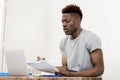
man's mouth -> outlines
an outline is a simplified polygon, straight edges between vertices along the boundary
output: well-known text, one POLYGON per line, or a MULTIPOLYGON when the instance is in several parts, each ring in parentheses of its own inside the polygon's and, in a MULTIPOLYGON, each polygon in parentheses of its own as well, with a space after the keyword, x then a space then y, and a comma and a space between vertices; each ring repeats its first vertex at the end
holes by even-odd
POLYGON ((65 29, 63 30, 66 32, 69 30, 65 29))
POLYGON ((67 32, 68 30, 69 29, 64 29, 64 32, 67 32))

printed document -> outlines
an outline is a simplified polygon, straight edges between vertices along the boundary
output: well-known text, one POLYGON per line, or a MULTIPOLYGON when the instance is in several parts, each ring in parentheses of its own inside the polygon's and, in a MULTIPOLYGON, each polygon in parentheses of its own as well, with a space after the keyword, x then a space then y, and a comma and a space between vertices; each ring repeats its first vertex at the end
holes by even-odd
POLYGON ((52 65, 46 60, 42 60, 40 61, 33 61, 27 62, 28 65, 37 70, 41 70, 40 71, 52 73, 59 72, 59 71, 56 67, 52 65))

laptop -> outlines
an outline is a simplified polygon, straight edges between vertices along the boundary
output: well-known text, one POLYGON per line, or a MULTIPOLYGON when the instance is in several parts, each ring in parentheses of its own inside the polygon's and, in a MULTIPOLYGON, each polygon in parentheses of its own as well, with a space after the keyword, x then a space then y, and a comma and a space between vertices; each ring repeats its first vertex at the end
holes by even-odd
POLYGON ((5 56, 8 70, 9 75, 12 76, 27 76, 28 75, 28 71, 26 62, 25 57, 24 50, 13 50, 9 51, 5 51, 5 56))

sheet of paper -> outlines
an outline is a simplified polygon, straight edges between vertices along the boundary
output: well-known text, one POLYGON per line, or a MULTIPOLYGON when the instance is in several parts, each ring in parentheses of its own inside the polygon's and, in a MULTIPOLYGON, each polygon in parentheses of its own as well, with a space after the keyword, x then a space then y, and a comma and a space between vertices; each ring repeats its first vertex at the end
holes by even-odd
POLYGON ((52 65, 46 60, 43 60, 39 61, 33 61, 27 62, 27 64, 35 69, 45 72, 47 72, 54 73, 59 71, 56 67, 52 65))

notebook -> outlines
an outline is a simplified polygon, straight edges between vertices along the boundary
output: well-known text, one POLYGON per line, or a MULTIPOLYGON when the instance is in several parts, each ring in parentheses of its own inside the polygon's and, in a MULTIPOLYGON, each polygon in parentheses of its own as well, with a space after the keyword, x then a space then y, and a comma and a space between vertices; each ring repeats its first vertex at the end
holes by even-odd
POLYGON ((14 76, 14 75, 17 76, 24 76, 28 75, 28 73, 27 69, 28 71, 25 57, 24 50, 12 50, 10 51, 5 51, 5 56, 8 70, 9 75, 14 76))

